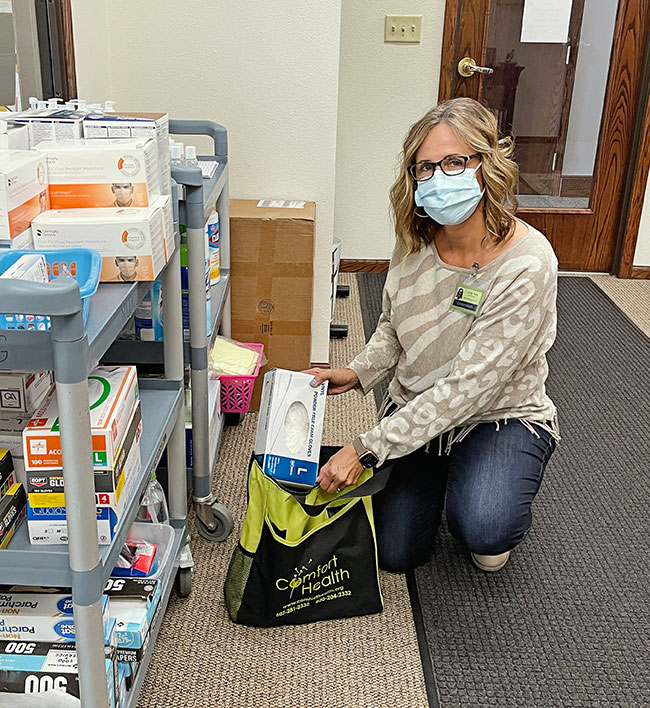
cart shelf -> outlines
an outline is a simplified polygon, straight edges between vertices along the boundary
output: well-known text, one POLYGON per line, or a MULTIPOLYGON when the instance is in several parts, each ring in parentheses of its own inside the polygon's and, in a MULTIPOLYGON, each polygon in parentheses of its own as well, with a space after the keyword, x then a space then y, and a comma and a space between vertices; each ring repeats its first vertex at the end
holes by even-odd
MULTIPOLYGON (((100 546, 100 561, 102 565, 104 581, 109 577, 139 507, 139 500, 152 475, 155 470, 181 407, 183 396, 179 383, 165 380, 145 380, 140 380, 140 395, 142 411, 143 429, 141 440, 141 452, 142 468, 135 486, 132 490, 126 511, 119 523, 117 534, 110 545, 100 546)), ((27 522, 23 522, 6 550, 0 550, 0 578, 2 583, 13 584, 71 587, 72 581, 67 544, 44 546, 30 544, 27 529, 27 522)))
MULTIPOLYGON (((109 364, 116 364, 127 363, 138 365, 163 365, 163 342, 138 341, 135 347, 133 340, 115 340, 102 358, 102 363, 109 364)), ((219 329, 224 313, 226 303, 230 288, 230 274, 227 269, 221 272, 221 280, 211 287, 211 300, 212 306, 211 333, 209 337, 209 344, 211 344, 213 336, 219 329)), ((189 342, 184 342, 184 359, 187 364, 190 360, 190 353, 189 342)))

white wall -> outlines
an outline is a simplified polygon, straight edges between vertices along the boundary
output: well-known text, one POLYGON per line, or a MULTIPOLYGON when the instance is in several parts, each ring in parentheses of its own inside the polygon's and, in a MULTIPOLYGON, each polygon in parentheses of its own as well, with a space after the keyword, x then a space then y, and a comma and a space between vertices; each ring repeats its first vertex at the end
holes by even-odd
POLYGON ((342 242, 342 258, 376 259, 389 258, 394 244, 393 231, 390 221, 388 192, 394 180, 398 156, 407 129, 437 102, 442 41, 445 0, 403 0, 395 5, 379 4, 365 0, 344 0, 342 7, 335 211, 334 233, 342 242), (384 43, 384 17, 387 12, 423 15, 421 44, 400 44, 384 43))
POLYGON ((120 110, 166 110, 172 118, 206 118, 224 124, 229 130, 230 194, 233 198, 293 198, 317 202, 314 299, 312 330, 312 361, 327 362, 329 345, 331 249, 333 223, 341 0, 294 2, 290 0, 249 0, 245 5, 224 0, 188 0, 180 4, 117 0, 93 2, 91 18, 88 1, 73 0, 79 93, 93 101, 111 98, 120 110), (100 22, 107 16, 107 39, 95 25, 98 5, 100 22))

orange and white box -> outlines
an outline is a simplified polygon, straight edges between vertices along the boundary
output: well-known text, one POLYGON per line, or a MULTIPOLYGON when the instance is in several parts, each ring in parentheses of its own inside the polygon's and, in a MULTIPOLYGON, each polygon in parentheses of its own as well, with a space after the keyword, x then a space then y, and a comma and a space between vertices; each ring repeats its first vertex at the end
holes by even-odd
POLYGON ((31 243, 30 225, 32 220, 43 211, 50 208, 48 190, 48 176, 44 156, 32 151, 12 150, 1 150, 0 155, 0 248, 8 246, 22 248, 29 247, 31 243))
POLYGON ((68 209, 46 211, 32 222, 32 232, 35 248, 40 249, 85 247, 97 250, 102 256, 101 282, 154 281, 167 261, 166 231, 171 229, 173 238, 173 222, 169 222, 171 211, 171 197, 157 197, 149 207, 137 208, 68 209))
POLYGON ((148 207, 160 190, 156 140, 150 138, 131 140, 71 140, 53 142, 49 141, 41 143, 34 149, 45 156, 48 170, 51 209, 148 207))
MULTIPOLYGON (((101 366, 96 368, 88 378, 93 457, 93 468, 98 469, 111 469, 114 464, 139 397, 136 366, 111 367, 101 366)), ((30 420, 23 432, 23 445, 26 470, 57 470, 63 467, 58 409, 55 389, 30 420)))

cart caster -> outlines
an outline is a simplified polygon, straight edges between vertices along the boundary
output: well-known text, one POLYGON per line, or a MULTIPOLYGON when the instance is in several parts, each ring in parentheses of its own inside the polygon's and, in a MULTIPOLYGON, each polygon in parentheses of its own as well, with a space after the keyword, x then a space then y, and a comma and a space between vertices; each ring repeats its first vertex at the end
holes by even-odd
POLYGON ((237 426, 244 420, 245 413, 225 413, 225 425, 232 426, 237 426))
POLYGON ((176 593, 178 597, 183 598, 187 597, 190 595, 192 587, 192 568, 190 567, 186 568, 180 567, 177 572, 175 584, 176 593))
POLYGON ((196 521, 197 530, 200 536, 208 541, 221 542, 227 539, 231 532, 234 526, 233 518, 227 507, 217 502, 210 504, 199 504, 197 508, 196 521))

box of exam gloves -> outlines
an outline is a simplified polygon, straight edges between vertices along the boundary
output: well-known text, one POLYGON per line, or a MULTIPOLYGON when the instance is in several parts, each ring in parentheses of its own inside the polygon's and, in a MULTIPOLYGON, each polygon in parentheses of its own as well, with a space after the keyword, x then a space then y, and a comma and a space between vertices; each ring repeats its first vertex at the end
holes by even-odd
MULTIPOLYGON (((107 366, 98 366, 88 378, 89 398, 93 452, 93 465, 95 469, 111 469, 114 465, 117 454, 139 397, 136 366, 113 367, 107 366)), ((61 453, 59 418, 55 389, 36 412, 23 432, 25 463, 27 470, 61 470, 63 463, 61 453)))
MULTIPOLYGON (((15 640, 19 641, 70 642, 75 641, 75 632, 72 597, 71 593, 25 592, 0 592, 0 641, 15 640)), ((105 634, 111 621, 109 597, 102 594, 102 616, 105 634)))
POLYGON ((315 485, 319 469, 319 460, 327 390, 327 381, 315 388, 310 385, 313 379, 312 375, 281 369, 273 369, 265 374, 263 385, 254 451, 262 469, 266 474, 282 482, 309 488, 315 485))
POLYGON ((32 220, 41 212, 50 208, 46 162, 44 155, 30 151, 12 150, 0 150, 0 247, 30 248, 32 244, 30 225, 32 220))
POLYGON ((92 248, 98 251, 102 257, 101 282, 154 281, 173 252, 173 221, 171 196, 153 198, 150 206, 141 208, 131 207, 110 207, 94 209, 55 209, 44 212, 32 221, 32 237, 36 249, 69 248, 92 248))
MULTIPOLYGON (((113 468, 109 470, 101 469, 94 471, 94 481, 96 505, 98 537, 99 543, 104 545, 110 543, 116 532, 117 527, 135 487, 141 471, 140 438, 142 429, 140 405, 138 405, 133 415, 113 468)), ((46 471, 26 471, 28 499, 27 518, 30 543, 44 545, 67 543, 68 538, 64 480, 62 471, 46 471)))
POLYGON ((39 143, 34 152, 46 160, 51 209, 65 209, 111 207, 121 208, 132 207, 147 207, 152 203, 154 196, 160 194, 160 189, 156 141, 150 138, 133 140, 82 140, 39 143))

